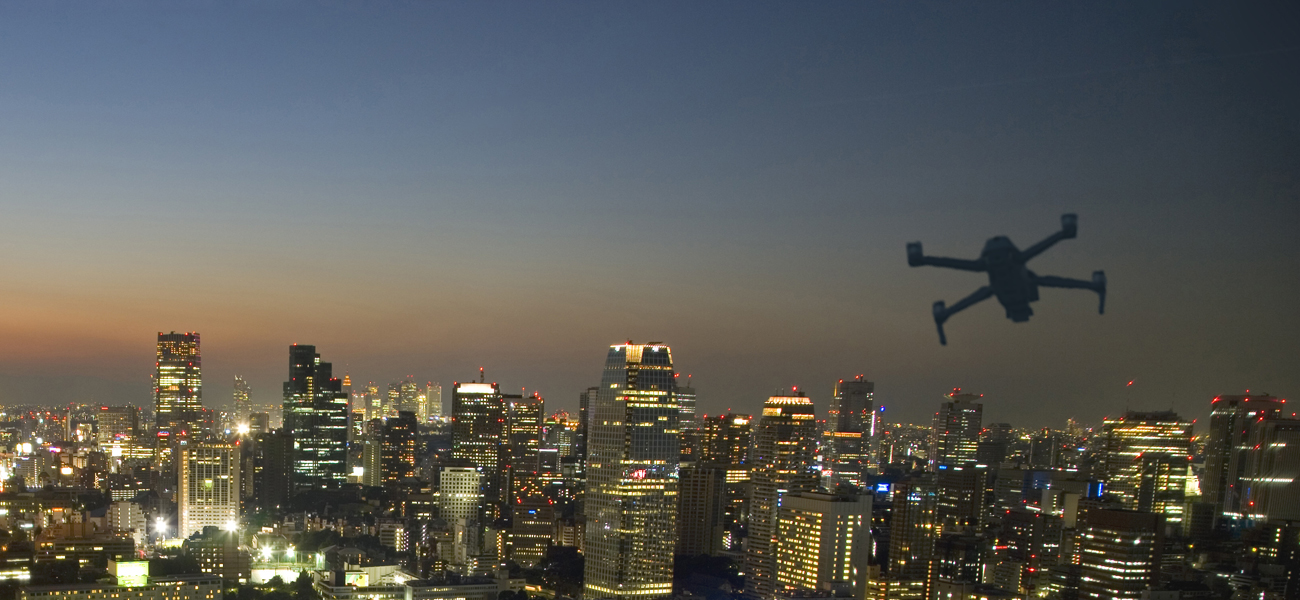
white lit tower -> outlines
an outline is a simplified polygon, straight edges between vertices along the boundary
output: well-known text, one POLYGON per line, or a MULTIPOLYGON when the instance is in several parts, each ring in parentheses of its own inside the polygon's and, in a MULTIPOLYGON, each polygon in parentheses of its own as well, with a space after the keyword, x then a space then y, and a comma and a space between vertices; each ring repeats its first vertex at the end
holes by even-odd
POLYGON ((621 600, 667 598, 672 596, 673 556, 676 540, 680 408, 676 401, 673 362, 668 345, 629 343, 610 346, 599 389, 589 410, 588 438, 584 598, 621 600))

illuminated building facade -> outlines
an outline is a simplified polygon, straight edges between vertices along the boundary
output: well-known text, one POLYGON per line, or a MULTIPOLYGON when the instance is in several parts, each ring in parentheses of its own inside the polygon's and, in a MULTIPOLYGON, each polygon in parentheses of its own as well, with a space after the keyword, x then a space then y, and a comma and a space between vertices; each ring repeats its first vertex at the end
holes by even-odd
POLYGON ((383 426, 383 439, 381 451, 381 469, 382 485, 392 485, 414 476, 417 435, 417 419, 413 412, 399 411, 398 416, 388 418, 383 426))
POLYGON ((1201 491, 1205 502, 1213 504, 1219 514, 1240 515, 1240 503, 1244 490, 1242 483, 1248 461, 1246 454, 1252 425, 1261 419, 1271 419, 1279 417, 1285 405, 1284 401, 1266 394, 1246 395, 1227 395, 1215 397, 1212 402, 1205 462, 1205 476, 1201 491))
POLYGON ((208 526, 224 528, 238 522, 239 517, 240 461, 238 445, 219 443, 192 443, 181 446, 178 464, 178 487, 179 537, 184 539, 208 526))
POLYGON ((504 462, 505 476, 509 482, 509 491, 508 502, 513 504, 518 500, 540 493, 538 478, 542 426, 545 413, 545 401, 537 392, 529 396, 508 396, 503 399, 506 409, 505 438, 506 444, 504 462))
POLYGON ((658 344, 627 344, 610 346, 598 394, 589 408, 589 436, 588 445, 584 598, 592 599, 670 598, 672 594, 673 561, 676 533, 679 445, 678 419, 681 411, 674 397, 675 385, 670 347, 658 344))
POLYGON ((874 402, 874 383, 859 376, 852 381, 839 380, 835 387, 828 417, 828 437, 826 447, 826 462, 833 472, 833 478, 860 487, 863 475, 872 465, 871 442, 874 438, 875 421, 874 402))
POLYGON ((348 396, 342 389, 342 381, 332 377, 332 364, 321 361, 314 346, 294 344, 290 349, 289 380, 284 383, 283 409, 284 429, 292 435, 295 442, 293 487, 298 491, 336 487, 347 481, 348 396))
POLYGON ((766 401, 761 419, 755 433, 755 448, 751 469, 752 493, 749 510, 749 536, 745 559, 745 596, 752 599, 769 600, 775 596, 777 563, 776 544, 778 510, 782 497, 790 494, 815 490, 819 478, 814 468, 817 428, 813 402, 800 392, 790 396, 773 396, 766 401))
POLYGON ((820 594, 848 594, 862 590, 867 574, 867 564, 871 547, 869 533, 872 505, 870 496, 845 496, 813 492, 787 494, 782 498, 777 520, 777 548, 776 595, 780 597, 820 594))
POLYGON ((484 475, 484 491, 487 501, 494 504, 500 501, 502 464, 506 413, 503 395, 496 383, 471 382, 465 383, 455 382, 453 386, 453 403, 452 450, 453 458, 478 468, 484 475))
POLYGON ((436 382, 430 382, 426 384, 424 391, 424 413, 422 417, 422 421, 426 421, 432 418, 440 418, 443 416, 442 397, 442 386, 436 382))
POLYGON ((234 376, 232 399, 233 403, 236 423, 243 424, 247 424, 253 410, 251 400, 251 387, 248 382, 238 375, 234 376))
POLYGON ((1144 592, 1158 583, 1162 551, 1164 547, 1164 521, 1161 515, 1145 512, 1094 509, 1088 511, 1077 535, 1077 557, 1080 573, 1078 597, 1082 600, 1139 600, 1144 592))
POLYGON ((887 579, 903 584, 902 589, 926 589, 930 580, 930 563, 934 553, 938 508, 937 486, 933 474, 926 474, 893 484, 891 514, 889 524, 889 551, 885 574, 887 579))
POLYGON ((969 393, 961 393, 959 388, 944 397, 948 400, 940 404, 939 410, 935 414, 930 434, 928 455, 930 470, 934 471, 943 466, 960 466, 976 460, 980 433, 982 428, 982 405, 979 401, 983 396, 969 393))
POLYGON ((1282 521, 1300 521, 1300 420, 1267 418, 1252 424, 1250 437, 1246 445, 1246 467, 1240 484, 1244 487, 1240 511, 1246 518, 1271 522, 1282 521))
POLYGON ((1122 417, 1104 419, 1102 435, 1105 445, 1104 465, 1107 491, 1118 497, 1126 509, 1160 513, 1171 523, 1181 523, 1191 454, 1192 424, 1171 411, 1151 412, 1128 411, 1122 417))
POLYGON ((747 414, 729 413, 710 417, 706 415, 702 420, 699 438, 700 451, 696 461, 726 464, 747 464, 752 434, 752 416, 747 414))
POLYGON ((156 367, 154 395, 155 403, 155 423, 161 437, 172 437, 195 428, 200 419, 199 412, 202 406, 200 335, 196 332, 180 333, 159 333, 157 339, 156 367))

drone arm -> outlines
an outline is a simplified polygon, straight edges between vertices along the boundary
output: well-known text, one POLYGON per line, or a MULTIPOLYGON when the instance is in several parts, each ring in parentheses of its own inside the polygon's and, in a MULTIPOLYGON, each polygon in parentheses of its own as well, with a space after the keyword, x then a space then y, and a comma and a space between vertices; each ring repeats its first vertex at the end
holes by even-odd
POLYGON ((925 265, 980 272, 986 270, 982 261, 929 256, 924 256, 920 242, 907 243, 908 263, 912 267, 925 265))
POLYGON ((989 298, 993 295, 992 287, 985 286, 980 288, 973 293, 959 301, 951 307, 945 307, 944 301, 937 301, 933 306, 933 312, 940 338, 941 345, 946 345, 946 336, 943 329, 944 322, 952 315, 973 305, 989 298))
POLYGON ((1061 240, 1072 239, 1077 236, 1077 216, 1074 214, 1066 214, 1061 217, 1062 229, 1047 238, 1028 248, 1022 252, 1023 259, 1027 261, 1037 256, 1051 247, 1061 240))
POLYGON ((1099 314, 1104 314, 1107 279, 1103 271, 1094 271, 1091 281, 1053 276, 1034 276, 1034 283, 1040 286, 1073 289, 1089 289, 1099 293, 1099 314))

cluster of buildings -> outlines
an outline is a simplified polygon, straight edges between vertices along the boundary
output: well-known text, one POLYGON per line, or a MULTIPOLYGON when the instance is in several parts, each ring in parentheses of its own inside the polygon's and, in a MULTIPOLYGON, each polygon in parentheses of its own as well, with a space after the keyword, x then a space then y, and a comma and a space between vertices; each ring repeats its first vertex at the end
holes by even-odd
MULTIPOLYGON (((599 383, 581 393, 577 418, 562 411, 548 415, 541 395, 509 392, 484 377, 452 384, 445 414, 441 386, 408 378, 381 389, 338 378, 312 345, 292 345, 279 414, 256 410, 248 382, 235 378, 233 412, 219 413, 203 407, 199 335, 159 333, 154 406, 11 410, 0 416, 0 442, 10 449, 1 467, 0 522, 15 539, 0 556, 0 578, 28 582, 37 561, 75 561, 81 569, 108 569, 179 546, 210 580, 256 584, 309 572, 322 598, 493 600, 503 592, 556 596, 558 585, 524 581, 520 573, 547 571, 565 547, 582 555, 581 597, 626 600, 695 596, 755 600, 842 598, 870 600, 1060 599, 1300 598, 1300 423, 1282 400, 1263 394, 1215 397, 1208 428, 1168 411, 1128 411, 1090 429, 1070 420, 1064 429, 1021 430, 1004 423, 983 423, 983 397, 956 389, 942 400, 929 426, 887 423, 871 382, 860 376, 840 381, 823 407, 797 389, 765 400, 761 414, 700 414, 690 377, 679 378, 668 345, 627 343, 610 346, 599 383), (723 558, 743 581, 674 569, 690 557, 723 558), (88 505, 86 490, 103 491, 98 507, 88 505)), ((71 600, 128 597, 119 574, 116 585, 29 586, 28 596, 72 595, 71 600)), ((149 589, 166 596, 176 585, 161 579, 149 589)))

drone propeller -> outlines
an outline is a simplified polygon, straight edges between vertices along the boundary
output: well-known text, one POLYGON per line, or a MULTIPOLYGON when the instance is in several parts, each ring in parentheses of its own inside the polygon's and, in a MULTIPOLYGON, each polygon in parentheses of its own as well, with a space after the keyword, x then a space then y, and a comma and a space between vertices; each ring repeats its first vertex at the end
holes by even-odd
POLYGON ((1104 271, 1095 271, 1092 276, 1092 281, 1099 296, 1099 314, 1104 314, 1106 294, 1106 288, 1107 280, 1104 271))

